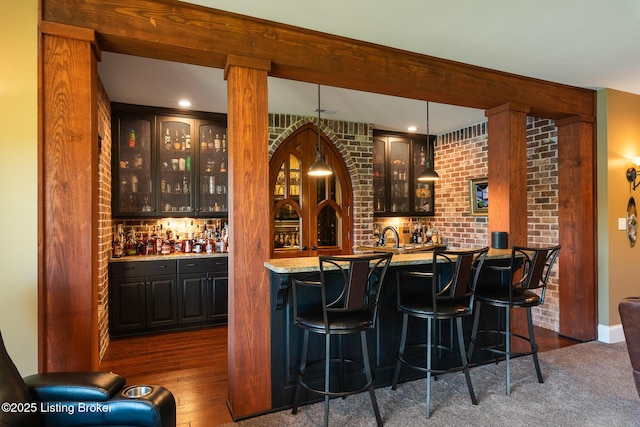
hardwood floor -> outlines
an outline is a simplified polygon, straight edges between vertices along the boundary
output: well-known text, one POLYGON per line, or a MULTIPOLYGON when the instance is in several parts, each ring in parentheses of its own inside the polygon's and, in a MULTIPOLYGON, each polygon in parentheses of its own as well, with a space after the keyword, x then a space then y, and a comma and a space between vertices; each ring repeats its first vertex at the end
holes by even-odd
MULTIPOLYGON (((175 396, 177 407, 177 427, 209 427, 233 421, 226 406, 227 392, 227 326, 219 326, 214 328, 116 340, 112 340, 110 345, 100 366, 101 370, 115 372, 127 378, 127 384, 150 384, 166 386, 175 396)), ((575 344, 575 341, 558 336, 555 332, 536 327, 535 334, 540 352, 564 347, 575 344)))
POLYGON ((177 427, 209 427, 233 421, 226 406, 227 394, 227 326, 210 328, 185 332, 169 333, 150 336, 112 340, 100 366, 100 370, 118 373, 127 379, 127 384, 149 384, 165 386, 175 395, 177 409, 177 427))

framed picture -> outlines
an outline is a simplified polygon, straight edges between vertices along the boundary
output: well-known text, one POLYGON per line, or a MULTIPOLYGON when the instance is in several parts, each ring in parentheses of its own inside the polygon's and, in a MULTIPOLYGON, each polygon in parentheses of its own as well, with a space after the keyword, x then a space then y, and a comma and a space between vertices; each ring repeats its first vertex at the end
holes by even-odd
POLYGON ((469 179, 469 189, 470 211, 471 215, 488 215, 489 198, 488 187, 488 179, 486 178, 469 179))

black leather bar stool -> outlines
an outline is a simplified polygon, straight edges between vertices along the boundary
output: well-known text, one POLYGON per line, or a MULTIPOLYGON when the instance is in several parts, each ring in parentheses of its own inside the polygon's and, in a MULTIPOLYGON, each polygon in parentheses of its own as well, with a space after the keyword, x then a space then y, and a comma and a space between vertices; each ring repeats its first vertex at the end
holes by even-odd
POLYGON ((433 252, 432 272, 410 271, 402 269, 397 271, 398 309, 403 315, 401 340, 392 387, 395 390, 399 381, 402 365, 406 365, 411 368, 426 373, 426 417, 430 417, 431 376, 460 371, 464 371, 470 396, 473 404, 477 403, 470 376, 462 324, 463 317, 472 315, 472 311, 477 280, 489 248, 485 247, 477 250, 437 250, 433 252), (439 339, 434 343, 434 332, 437 322, 442 320, 455 321, 458 341, 460 364, 446 369, 434 367, 432 359, 435 349, 443 349, 439 339), (425 344, 407 344, 408 322, 410 317, 427 320, 426 355, 426 367, 411 361, 405 354, 407 350, 416 347, 425 347, 425 344))
POLYGON ((343 397, 369 390, 374 412, 378 426, 382 424, 374 389, 374 376, 370 364, 367 342, 366 331, 375 328, 381 287, 393 254, 386 254, 343 256, 319 256, 320 282, 292 279, 294 323, 304 331, 303 346, 297 385, 292 411, 296 415, 301 396, 302 388, 324 396, 324 425, 328 427, 329 411, 329 399, 333 397, 343 397), (308 367, 314 363, 308 361, 309 343, 310 333, 325 335, 325 347, 324 360, 316 361, 324 364, 324 385, 322 389, 314 386, 305 376, 308 367), (343 352, 343 337, 347 335, 360 333, 361 361, 345 358, 343 352), (365 380, 347 388, 345 376, 345 364, 362 366, 365 380), (339 367, 340 389, 331 386, 331 363, 338 363, 339 367), (331 343, 332 336, 338 336, 338 357, 332 356, 331 343), (315 304, 310 303, 309 292, 316 293, 315 304), (300 298, 301 292, 306 292, 306 298, 300 298))
POLYGON ((511 382, 510 373, 510 361, 512 357, 532 355, 539 383, 543 383, 542 376, 537 355, 538 348, 535 339, 532 320, 532 307, 538 306, 544 303, 546 289, 552 268, 559 254, 560 246, 556 246, 537 248, 513 246, 509 266, 497 266, 485 265, 485 270, 495 270, 503 273, 497 283, 483 283, 477 290, 474 322, 469 350, 469 361, 473 357, 477 340, 478 334, 491 335, 496 335, 500 337, 499 344, 493 345, 484 344, 479 349, 485 350, 506 358, 506 394, 510 395, 511 382), (505 330, 478 330, 481 308, 484 304, 504 309, 505 321, 505 330), (511 308, 523 308, 527 310, 528 337, 511 332, 511 308), (530 342, 530 351, 520 352, 512 352, 511 343, 512 336, 530 342), (504 283, 504 278, 509 281, 504 283))

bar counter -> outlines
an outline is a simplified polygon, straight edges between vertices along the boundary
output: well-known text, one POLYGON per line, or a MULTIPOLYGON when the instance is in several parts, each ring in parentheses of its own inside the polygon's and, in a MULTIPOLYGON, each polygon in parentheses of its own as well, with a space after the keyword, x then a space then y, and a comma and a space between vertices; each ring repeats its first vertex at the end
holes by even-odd
MULTIPOLYGON (((270 274, 271 349, 272 369, 272 409, 284 409, 291 406, 295 390, 303 335, 301 329, 295 326, 293 319, 292 297, 290 290, 292 278, 308 279, 318 277, 319 271, 318 257, 272 259, 264 263, 270 274)), ((397 358, 402 320, 402 316, 397 310, 396 273, 398 269, 409 268, 413 270, 429 269, 433 256, 431 251, 412 253, 394 254, 383 285, 378 315, 378 324, 375 329, 368 332, 368 340, 372 366, 374 370, 376 387, 383 387, 391 385, 397 358)), ((495 249, 491 248, 484 263, 499 265, 508 264, 511 254, 511 249, 495 249)), ((481 328, 495 329, 503 320, 498 317, 495 311, 483 308, 481 319, 481 328)), ((345 356, 361 360, 359 341, 345 338, 345 356)), ((408 338, 412 343, 426 340, 426 321, 412 328, 408 338)), ((311 335, 309 355, 322 355, 324 351, 324 340, 311 335)), ((439 324, 439 335, 447 343, 457 338, 449 329, 449 324, 439 324)), ((401 380, 412 380, 425 376, 419 372, 403 368, 401 380)), ((477 286, 482 286, 482 282, 497 279, 489 275, 494 273, 483 270, 477 286)), ((463 321, 466 336, 469 337, 473 319, 471 315, 463 321)), ((311 394, 303 395, 303 402, 319 401, 319 396, 311 394)), ((441 366, 451 363, 446 355, 439 355, 437 362, 441 366)), ((474 364, 485 363, 491 360, 480 358, 474 358, 474 364)), ((420 354, 416 359, 424 359, 426 355, 420 354)), ((321 372, 317 372, 317 377, 321 382, 321 372)))

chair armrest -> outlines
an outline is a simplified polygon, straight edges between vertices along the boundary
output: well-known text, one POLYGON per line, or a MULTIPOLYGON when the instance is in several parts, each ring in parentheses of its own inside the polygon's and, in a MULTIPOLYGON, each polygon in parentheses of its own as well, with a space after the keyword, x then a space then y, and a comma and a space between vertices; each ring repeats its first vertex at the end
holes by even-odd
POLYGON ((169 390, 161 386, 144 386, 150 388, 149 393, 139 397, 127 397, 123 394, 127 389, 115 392, 113 396, 105 401, 99 402, 93 402, 72 400, 68 401, 50 402, 52 406, 47 406, 47 403, 41 402, 41 407, 46 409, 40 413, 42 426, 85 427, 90 426, 95 427, 102 426, 106 427, 119 426, 160 427, 176 427, 176 407, 175 398, 169 390))
POLYGON ((126 382, 125 378, 117 374, 102 372, 54 372, 50 373, 36 374, 23 378, 33 399, 41 401, 85 401, 102 402, 107 400, 113 396, 122 389, 126 382))

